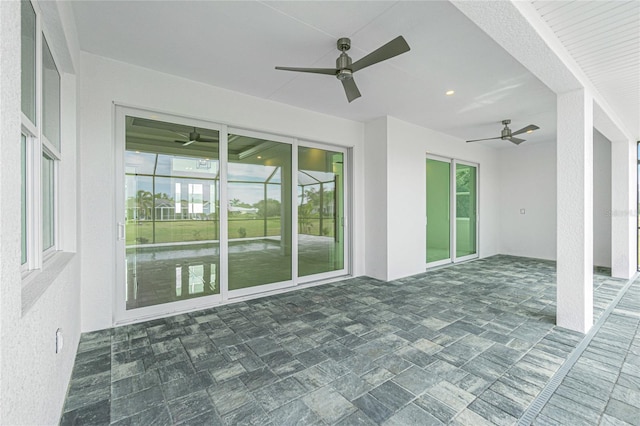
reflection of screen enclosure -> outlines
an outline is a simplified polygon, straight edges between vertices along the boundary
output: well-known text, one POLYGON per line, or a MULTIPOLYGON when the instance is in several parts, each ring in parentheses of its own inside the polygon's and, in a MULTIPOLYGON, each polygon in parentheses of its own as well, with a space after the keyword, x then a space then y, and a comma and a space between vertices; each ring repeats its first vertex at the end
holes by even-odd
POLYGON ((228 146, 228 200, 229 270, 229 290, 233 290, 283 281, 292 280, 291 246, 292 242, 291 222, 292 180, 291 163, 291 145, 262 139, 230 134, 228 146))
POLYGON ((228 134, 226 178, 227 204, 220 206, 221 177, 219 131, 135 117, 126 117, 125 185, 126 303, 127 310, 220 293, 220 253, 226 254, 227 264, 222 266, 228 277, 229 291, 253 288, 272 283, 292 282, 293 261, 297 261, 299 277, 344 270, 344 178, 342 153, 307 147, 298 147, 298 171, 293 170, 293 145, 239 134, 228 134), (225 247, 220 246, 220 226, 226 226, 228 241, 225 247), (294 226, 297 230, 298 259, 292 259, 294 226), (298 222, 293 224, 293 203, 297 199, 298 222), (227 221, 221 224, 221 208, 226 209, 227 221))
POLYGON ((343 154, 314 148, 298 147, 298 246, 299 250, 298 263, 298 275, 302 276, 344 269, 344 240, 343 225, 344 205, 343 201, 344 195, 343 154))
POLYGON ((205 295, 219 294, 219 136, 217 131, 133 117, 126 117, 125 184, 125 222, 127 277, 127 310, 205 295), (190 143, 190 132, 198 132, 198 140, 190 143))

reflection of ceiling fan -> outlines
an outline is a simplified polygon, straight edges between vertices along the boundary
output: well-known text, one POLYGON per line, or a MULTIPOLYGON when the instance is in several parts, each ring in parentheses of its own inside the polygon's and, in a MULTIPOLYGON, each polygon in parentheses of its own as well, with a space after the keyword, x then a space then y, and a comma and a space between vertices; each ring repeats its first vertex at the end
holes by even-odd
POLYGON ((366 56, 353 63, 346 51, 350 49, 351 45, 350 39, 345 37, 338 39, 337 44, 337 48, 342 52, 336 61, 336 68, 304 68, 276 67, 277 70, 282 70, 311 73, 330 75, 336 76, 342 83, 349 102, 351 102, 361 96, 359 91, 353 78, 353 73, 367 67, 394 57, 410 50, 409 46, 403 37, 399 36, 366 56))
POLYGON ((532 124, 514 132, 513 133, 508 126, 511 122, 510 118, 502 121, 502 123, 505 127, 501 132, 501 136, 490 138, 471 140, 466 141, 469 142, 475 142, 480 141, 497 139, 508 140, 517 145, 518 145, 525 141, 524 139, 516 138, 512 136, 524 133, 530 133, 540 128, 537 126, 532 124))
MULTIPOLYGON (((189 133, 188 139, 187 141, 181 140, 175 140, 175 142, 180 143, 182 143, 183 146, 187 146, 192 144, 196 142, 205 142, 209 143, 213 142, 217 142, 217 139, 213 139, 201 137, 200 133, 196 131, 198 130, 194 127, 192 132, 189 133)), ((178 133, 179 134, 182 136, 182 134, 178 133)))

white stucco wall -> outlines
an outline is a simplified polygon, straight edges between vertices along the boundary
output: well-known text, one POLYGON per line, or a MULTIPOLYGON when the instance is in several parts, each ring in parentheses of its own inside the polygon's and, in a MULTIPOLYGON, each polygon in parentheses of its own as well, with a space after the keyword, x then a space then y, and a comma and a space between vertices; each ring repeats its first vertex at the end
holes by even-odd
POLYGON ((387 214, 388 210, 388 180, 387 157, 387 117, 383 117, 365 124, 365 189, 366 196, 365 201, 365 274, 378 279, 386 280, 388 276, 387 214))
MULTIPOLYGON (((385 247, 386 266, 375 265, 366 271, 371 276, 374 271, 383 273, 385 268, 387 274, 376 278, 391 280, 423 272, 426 266, 426 157, 428 153, 479 164, 480 174, 479 207, 480 225, 479 256, 484 257, 496 254, 498 246, 498 188, 498 170, 495 150, 478 144, 470 145, 459 139, 391 117, 386 117, 367 124, 365 141, 367 177, 376 174, 375 178, 380 179, 383 175, 385 180, 375 185, 386 189, 386 197, 372 193, 374 188, 367 189, 367 210, 381 211, 385 209, 386 219, 368 213, 367 220, 367 229, 378 228, 375 235, 367 234, 367 247, 385 247), (380 139, 381 134, 386 131, 386 143, 380 139)), ((367 266, 383 261, 385 257, 374 248, 367 251, 367 266)))
POLYGON ((593 259, 594 265, 598 266, 611 267, 612 231, 612 177, 611 142, 600 133, 594 130, 593 140, 594 154, 593 183, 594 193, 593 198, 594 252, 593 259))
MULTIPOLYGON (((556 172, 556 143, 548 142, 507 148, 499 151, 500 179, 500 253, 527 257, 556 260, 556 195, 557 191, 556 172), (525 214, 520 213, 520 209, 525 209, 525 214)), ((594 265, 611 267, 611 147, 609 141, 598 132, 594 132, 594 214, 594 265)))
POLYGON ((81 212, 82 232, 83 322, 83 331, 102 329, 113 325, 113 289, 121 278, 116 276, 115 242, 117 221, 114 206, 115 197, 120 195, 115 189, 113 122, 112 116, 114 103, 201 119, 258 131, 262 131, 353 148, 353 240, 354 244, 353 273, 358 276, 364 273, 363 152, 362 147, 364 127, 361 123, 320 114, 218 88, 82 52, 81 59, 80 106, 81 135, 85 142, 81 148, 81 204, 88 207, 81 212))
MULTIPOLYGON (((80 273, 79 254, 75 254, 62 270, 55 274, 46 262, 43 271, 33 271, 31 278, 44 277, 46 291, 27 309, 23 309, 25 298, 20 266, 21 214, 20 190, 21 186, 20 155, 20 2, 0 2, 0 39, 2 43, 0 74, 0 206, 0 352, 0 425, 41 425, 58 423, 72 368, 80 332, 80 273), (61 353, 55 354, 55 330, 62 327, 66 344, 61 353)), ((60 249, 71 252, 76 250, 77 226, 73 220, 77 205, 75 195, 76 189, 75 77, 64 72, 70 66, 61 62, 59 66, 62 72, 62 142, 63 158, 60 164, 61 220, 60 249)), ((55 7, 47 10, 47 28, 58 35, 50 38, 50 46, 56 53, 64 51, 64 34, 60 25, 55 7)))
POLYGON ((556 148, 555 143, 525 144, 499 150, 500 177, 499 181, 500 203, 500 253, 512 255, 544 259, 556 259, 556 148), (526 212, 521 214, 521 208, 526 212))

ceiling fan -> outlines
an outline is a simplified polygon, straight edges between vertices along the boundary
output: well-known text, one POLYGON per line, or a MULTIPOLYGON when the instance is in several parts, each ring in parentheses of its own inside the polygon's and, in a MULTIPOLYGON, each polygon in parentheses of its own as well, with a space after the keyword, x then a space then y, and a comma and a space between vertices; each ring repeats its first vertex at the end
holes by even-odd
POLYGON ((510 118, 502 121, 502 123, 505 127, 501 130, 501 136, 490 138, 471 140, 466 141, 467 143, 488 140, 500 139, 504 140, 508 140, 517 145, 519 145, 526 140, 514 137, 516 135, 524 133, 530 133, 540 128, 536 125, 531 124, 516 131, 512 132, 508 126, 511 122, 510 118))
MULTIPOLYGON (((201 137, 200 133, 196 131, 198 130, 194 127, 192 132, 189 133, 188 139, 187 141, 181 140, 175 140, 175 142, 183 144, 181 145, 183 146, 187 146, 192 144, 196 142, 206 142, 208 143, 217 142, 217 139, 213 139, 201 137)), ((182 136, 182 134, 178 133, 179 134, 182 136)))
POLYGON ((305 68, 283 67, 274 67, 278 70, 282 70, 330 75, 336 76, 342 83, 349 103, 362 96, 353 78, 353 73, 367 67, 394 57, 410 50, 410 48, 403 36, 399 36, 381 47, 353 63, 350 56, 346 52, 351 48, 351 39, 344 37, 337 40, 337 48, 342 52, 337 59, 335 68, 305 68))

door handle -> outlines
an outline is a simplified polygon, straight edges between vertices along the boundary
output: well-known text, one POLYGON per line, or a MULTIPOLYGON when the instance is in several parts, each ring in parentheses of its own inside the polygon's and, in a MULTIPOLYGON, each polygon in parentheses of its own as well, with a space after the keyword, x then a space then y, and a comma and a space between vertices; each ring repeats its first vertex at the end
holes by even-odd
POLYGON ((118 231, 118 240, 124 240, 125 238, 125 224, 121 222, 119 222, 117 223, 118 231))

